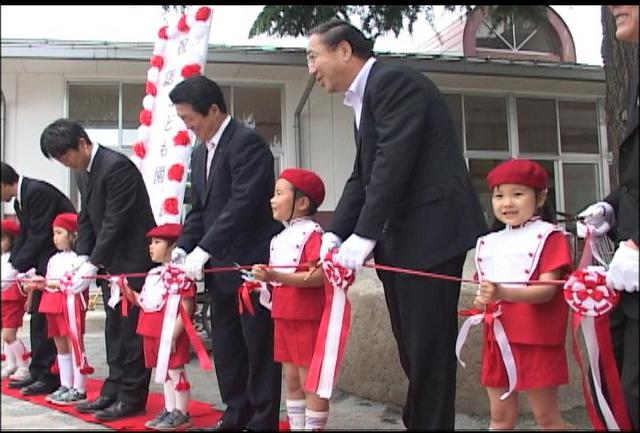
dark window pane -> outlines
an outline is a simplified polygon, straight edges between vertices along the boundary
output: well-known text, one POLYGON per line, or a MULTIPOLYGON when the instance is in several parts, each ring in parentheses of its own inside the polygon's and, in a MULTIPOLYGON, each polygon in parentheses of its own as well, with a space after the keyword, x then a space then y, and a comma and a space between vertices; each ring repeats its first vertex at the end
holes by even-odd
POLYGON ((506 104, 506 99, 502 97, 465 96, 464 101, 466 125, 467 150, 508 150, 508 134, 506 104))
POLYGON ((69 118, 79 122, 86 128, 105 129, 118 128, 118 84, 69 84, 69 118))
POLYGON ((560 124, 561 148, 563 152, 593 153, 598 154, 598 143, 597 122, 596 107, 595 103, 590 102, 558 101, 559 108, 560 124))
POLYGON ((234 115, 235 119, 249 127, 254 128, 265 140, 271 146, 281 146, 282 140, 281 97, 281 90, 278 88, 244 87, 234 87, 234 115))
POLYGON ((558 154, 557 135, 556 109, 554 100, 537 99, 529 98, 517 98, 517 107, 518 135, 520 152, 525 153, 547 153, 558 154))

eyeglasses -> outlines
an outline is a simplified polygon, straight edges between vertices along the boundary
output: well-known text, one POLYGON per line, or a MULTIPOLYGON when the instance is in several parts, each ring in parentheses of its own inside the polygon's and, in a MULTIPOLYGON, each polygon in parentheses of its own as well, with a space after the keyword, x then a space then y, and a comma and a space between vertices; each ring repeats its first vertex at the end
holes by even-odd
POLYGON ((318 55, 316 52, 310 51, 308 53, 307 51, 306 57, 308 65, 313 65, 318 57, 318 55))

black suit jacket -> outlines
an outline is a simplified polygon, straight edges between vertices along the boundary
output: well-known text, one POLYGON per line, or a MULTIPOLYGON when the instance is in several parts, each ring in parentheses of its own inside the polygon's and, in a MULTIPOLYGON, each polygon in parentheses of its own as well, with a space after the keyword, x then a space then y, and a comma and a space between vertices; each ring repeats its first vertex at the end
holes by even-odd
MULTIPOLYGON (((282 229, 282 225, 273 220, 269 201, 274 189, 274 172, 273 157, 267 144, 255 131, 240 124, 232 119, 223 133, 217 146, 212 160, 208 180, 206 176, 207 149, 205 143, 199 143, 194 150, 191 161, 191 198, 192 208, 186 216, 182 235, 177 245, 188 252, 198 246, 211 254, 213 266, 228 265, 233 263, 248 264, 268 259, 268 248, 256 248, 258 244, 268 244, 269 240, 282 229)), ((228 294, 234 293, 241 281, 238 273, 226 273, 216 274, 216 290, 228 294)))
MULTIPOLYGON (((90 173, 82 172, 78 174, 78 185, 81 195, 82 204, 79 219, 79 230, 76 251, 78 255, 89 255, 91 263, 111 274, 138 272, 146 272, 152 265, 148 250, 147 232, 156 225, 146 188, 141 173, 126 156, 101 145, 94 158, 90 173)), ((128 279, 132 287, 140 288, 143 279, 128 279)))
POLYGON ((20 272, 25 272, 34 266, 39 275, 45 275, 49 258, 57 251, 53 242, 52 231, 52 222, 59 213, 77 212, 70 200, 54 186, 44 181, 23 177, 20 193, 20 210, 17 215, 21 225, 21 231, 15 241, 10 257, 11 264, 20 272))
MULTIPOLYGON (((625 135, 620 145, 618 162, 619 172, 619 185, 605 200, 611 204, 615 211, 617 222, 616 228, 612 233, 615 241, 622 241, 632 238, 639 246, 639 157, 639 141, 638 82, 636 77, 636 81, 631 84, 629 91, 630 103, 628 109, 628 123, 625 135)), ((638 320, 640 314, 640 301, 638 292, 632 293, 624 292, 619 306, 628 315, 638 320)))
POLYGON ((478 236, 486 232, 486 225, 477 197, 472 187, 456 135, 456 131, 446 101, 435 85, 422 74, 408 67, 375 62, 370 71, 365 89, 359 130, 356 131, 356 158, 353 172, 345 186, 329 229, 344 239, 353 232, 363 237, 381 241, 386 255, 397 265, 412 268, 429 268, 458 255, 473 247, 478 236))

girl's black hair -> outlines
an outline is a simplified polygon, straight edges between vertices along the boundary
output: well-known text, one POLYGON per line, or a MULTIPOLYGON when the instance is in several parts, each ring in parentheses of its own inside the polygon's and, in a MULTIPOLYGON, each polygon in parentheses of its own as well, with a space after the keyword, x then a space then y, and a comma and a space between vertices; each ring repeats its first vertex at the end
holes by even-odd
MULTIPOLYGON (((548 199, 549 195, 547 193, 547 196, 542 206, 542 207, 536 209, 534 216, 539 216, 544 221, 549 222, 555 224, 557 223, 556 213, 548 199)), ((491 231, 498 231, 504 229, 506 225, 494 216, 494 220, 491 227, 491 231)), ((537 201, 542 191, 538 189, 535 189, 535 196, 537 201)), ((490 205, 492 207, 491 202, 490 205)))

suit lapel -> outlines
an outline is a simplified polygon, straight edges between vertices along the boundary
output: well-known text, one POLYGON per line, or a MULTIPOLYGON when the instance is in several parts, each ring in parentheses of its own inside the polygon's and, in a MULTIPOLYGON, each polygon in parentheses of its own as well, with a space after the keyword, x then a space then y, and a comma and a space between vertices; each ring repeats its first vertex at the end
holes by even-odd
POLYGON ((86 195, 85 200, 88 200, 89 197, 96 179, 98 175, 97 171, 99 170, 100 162, 104 155, 104 149, 100 146, 97 151, 92 164, 91 170, 88 174, 85 170, 84 177, 86 180, 86 195))
POLYGON ((209 175, 206 181, 205 202, 211 188, 217 170, 223 157, 227 147, 232 138, 237 127, 237 125, 232 118, 229 124, 228 124, 221 137, 220 141, 217 146, 211 164, 209 175))

